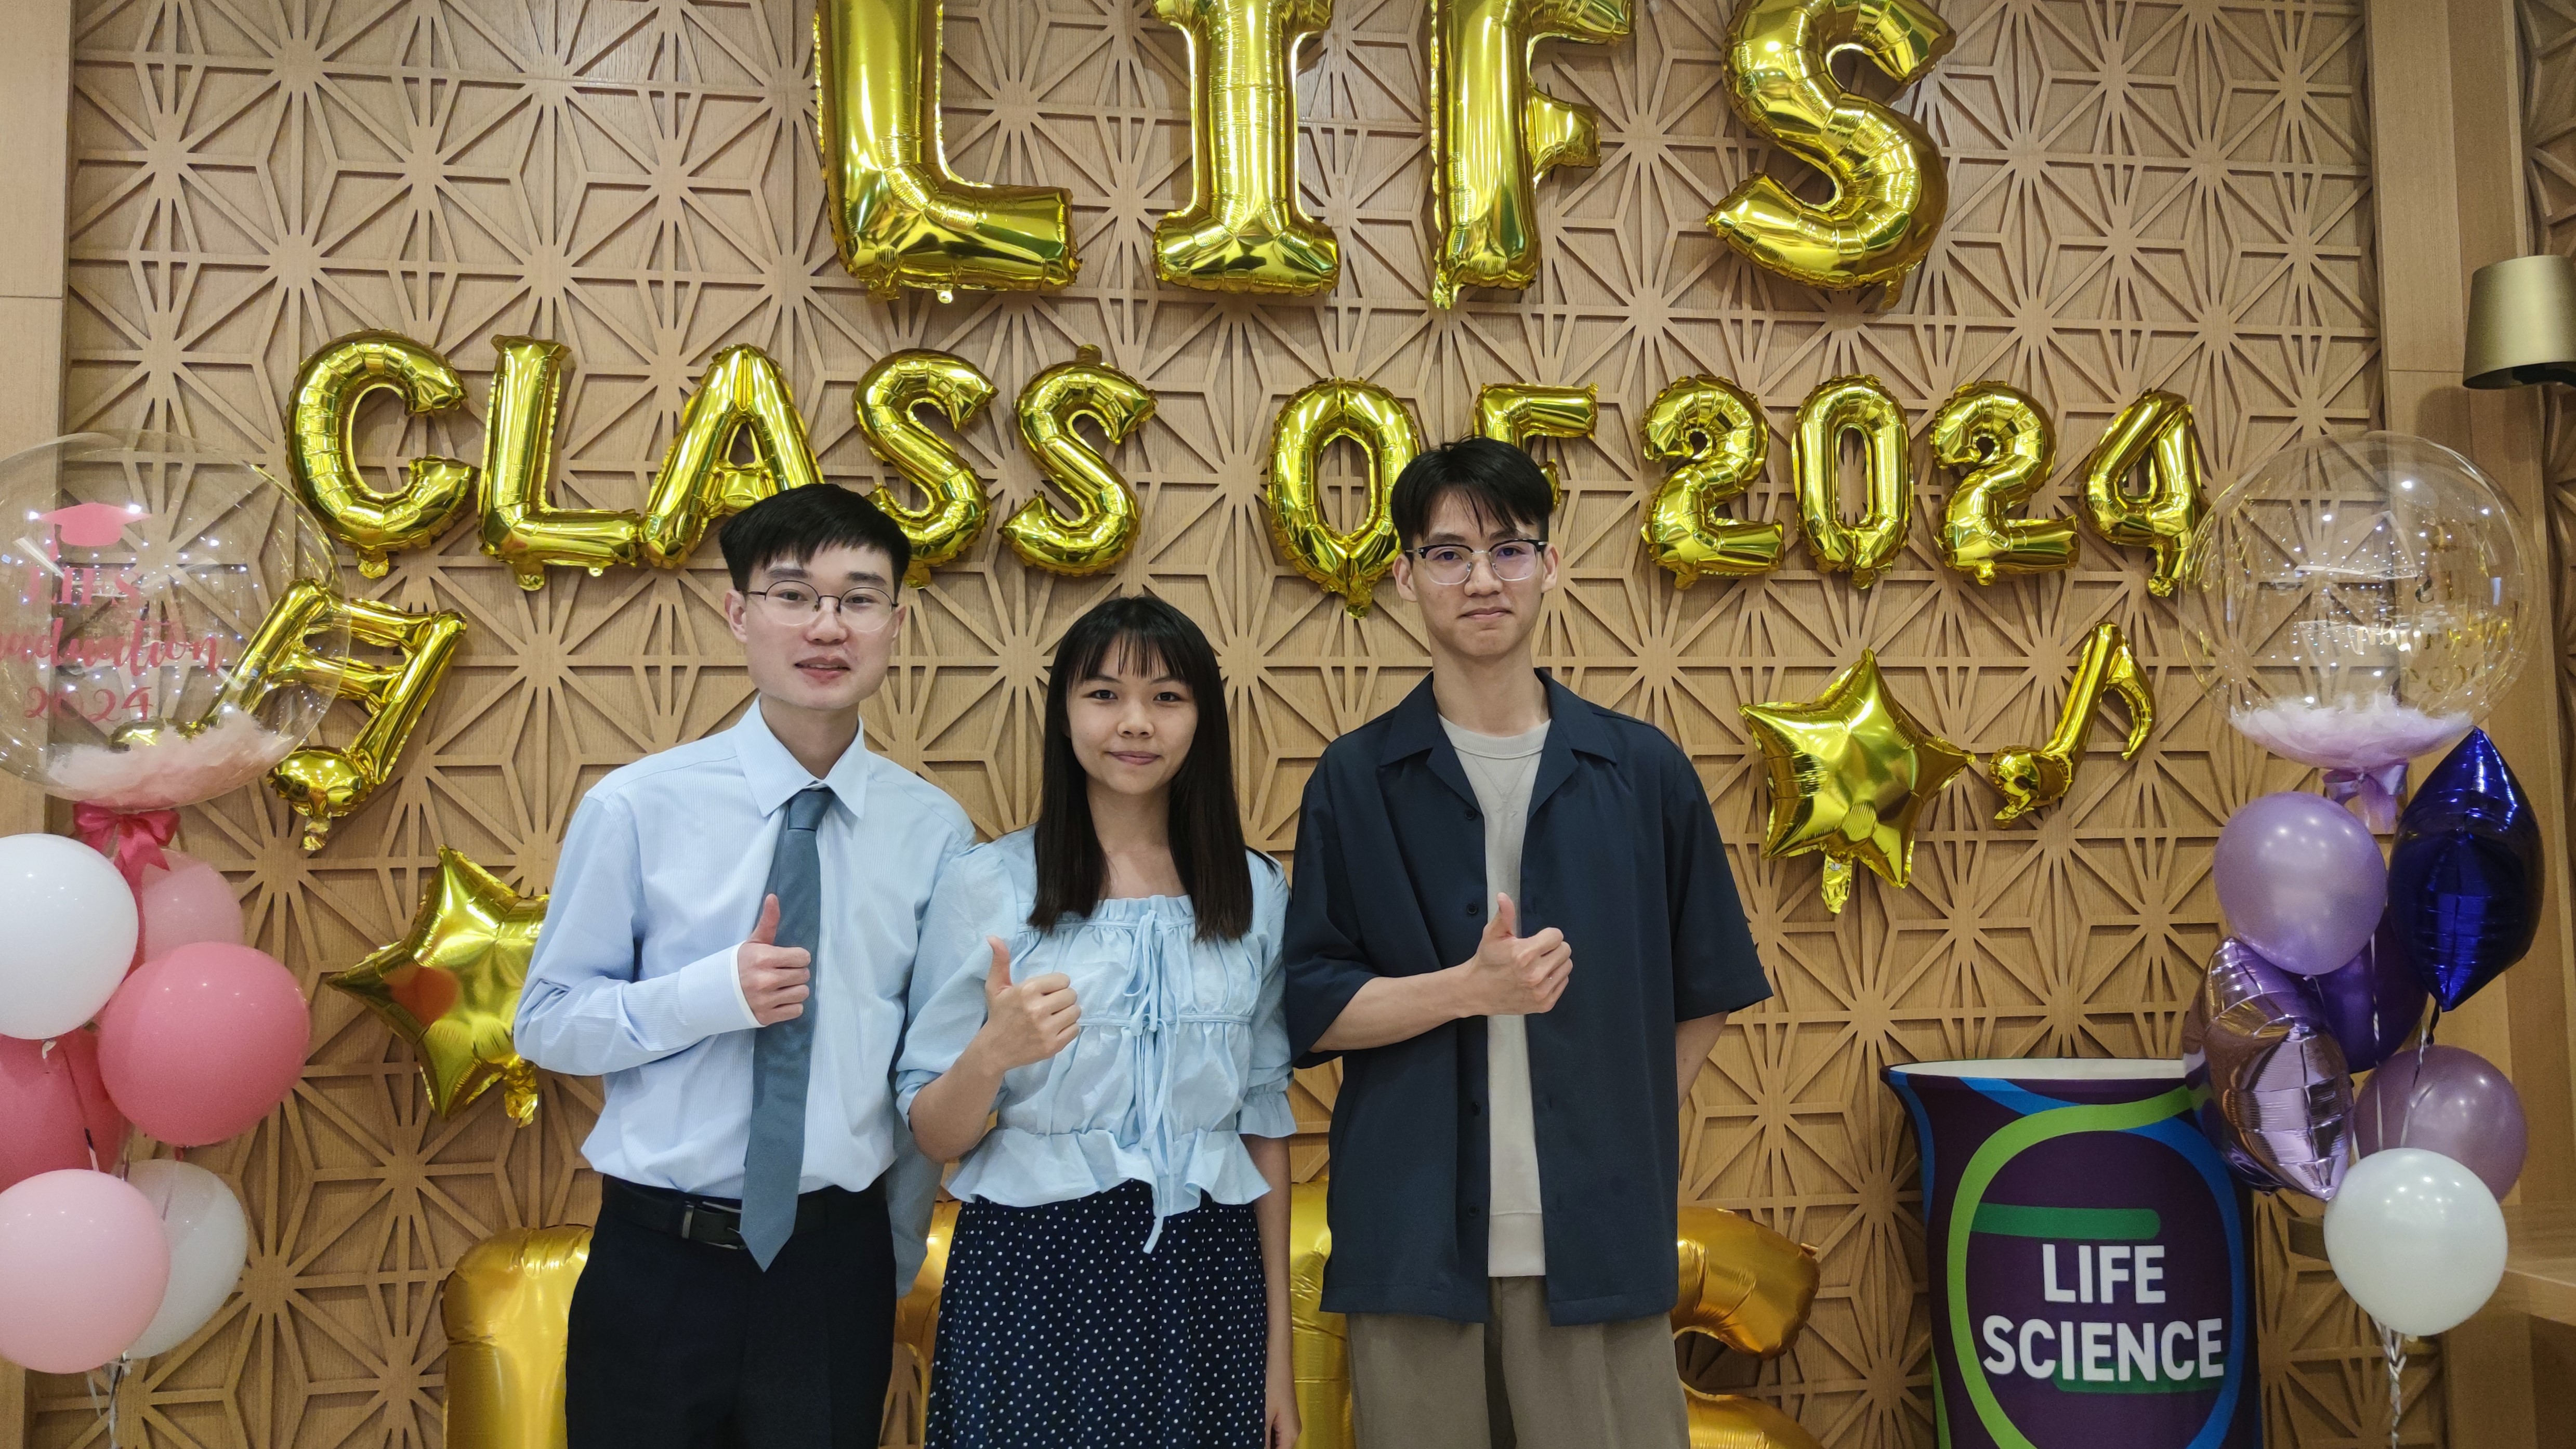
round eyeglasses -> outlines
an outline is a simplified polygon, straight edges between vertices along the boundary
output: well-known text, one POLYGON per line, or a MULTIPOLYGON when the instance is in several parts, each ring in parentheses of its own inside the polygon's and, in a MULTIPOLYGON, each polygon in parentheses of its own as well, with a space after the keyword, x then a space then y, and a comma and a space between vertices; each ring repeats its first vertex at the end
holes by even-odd
POLYGON ((1523 538, 1502 541, 1484 550, 1457 544, 1433 544, 1406 550, 1418 560, 1419 567, 1432 582, 1449 587, 1466 583, 1478 558, 1484 558, 1496 579, 1505 582, 1524 582, 1535 575, 1546 547, 1542 541, 1523 538))
POLYGON ((834 597, 802 583, 778 583, 765 590, 746 591, 746 597, 758 601, 763 615, 781 624, 797 627, 809 625, 829 599, 844 626, 856 634, 869 635, 880 633, 892 623, 898 610, 893 600, 882 591, 863 587, 834 597))

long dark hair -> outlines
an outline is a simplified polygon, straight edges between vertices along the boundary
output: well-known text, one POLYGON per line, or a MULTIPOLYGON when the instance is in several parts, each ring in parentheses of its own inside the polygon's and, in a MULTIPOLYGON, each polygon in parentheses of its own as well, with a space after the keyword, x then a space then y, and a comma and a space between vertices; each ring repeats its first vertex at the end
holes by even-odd
POLYGON ((1225 689, 1214 651, 1199 627, 1177 608, 1156 598, 1130 596, 1107 599, 1077 619, 1066 631, 1053 660, 1047 698, 1040 807, 1034 833, 1037 890, 1029 924, 1049 931, 1064 914, 1088 917, 1099 905, 1107 871, 1088 799, 1088 778, 1072 747, 1068 706, 1070 691, 1114 660, 1134 670, 1176 675, 1189 690, 1198 711, 1194 739, 1169 789, 1168 840, 1178 874, 1193 904, 1199 940, 1240 939, 1252 925, 1253 891, 1233 780, 1225 689))

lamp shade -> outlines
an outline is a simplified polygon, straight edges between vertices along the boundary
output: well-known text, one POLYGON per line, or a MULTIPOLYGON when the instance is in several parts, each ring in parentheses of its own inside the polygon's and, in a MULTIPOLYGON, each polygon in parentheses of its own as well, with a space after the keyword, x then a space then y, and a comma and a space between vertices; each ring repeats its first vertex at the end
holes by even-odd
POLYGON ((2576 383, 2576 260, 2557 255, 2536 255, 2497 262, 2478 269, 2473 276, 2463 371, 2465 385, 2472 388, 2501 388, 2552 381, 2576 383))

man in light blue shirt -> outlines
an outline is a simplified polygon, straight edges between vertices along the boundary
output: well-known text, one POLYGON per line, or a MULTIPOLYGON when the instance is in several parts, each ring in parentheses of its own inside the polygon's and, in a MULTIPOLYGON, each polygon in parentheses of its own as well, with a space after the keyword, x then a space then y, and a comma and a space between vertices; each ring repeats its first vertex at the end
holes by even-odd
POLYGON ((728 520, 721 540, 734 585, 724 604, 758 698, 734 728, 612 771, 583 799, 569 830, 515 1026, 518 1051, 547 1070, 606 1077, 606 1104, 583 1153, 604 1178, 600 1221, 571 1308, 566 1401, 570 1449, 868 1449, 876 1443, 891 1361, 893 1303, 917 1266, 938 1172, 915 1152, 890 1094, 922 914, 940 869, 974 841, 965 813, 940 790, 864 748, 858 708, 881 685, 903 615, 899 591, 910 549, 900 529, 856 492, 824 485, 785 491, 728 520))

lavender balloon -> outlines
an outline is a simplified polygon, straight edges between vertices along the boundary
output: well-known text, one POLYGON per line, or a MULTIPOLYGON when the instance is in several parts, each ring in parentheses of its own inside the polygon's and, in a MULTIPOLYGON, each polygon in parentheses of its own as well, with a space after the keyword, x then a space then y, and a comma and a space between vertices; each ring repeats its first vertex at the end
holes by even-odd
POLYGON ((2362 1156, 2397 1146, 2426 1149, 2454 1159, 2472 1171, 2500 1199, 2510 1190, 2522 1169, 2528 1145, 2527 1125, 2518 1094, 2501 1070, 2471 1051, 2443 1045, 2428 1045, 2420 1051, 2400 1051, 2380 1067, 2354 1103, 2355 1145, 2362 1156))
POLYGON ((2326 974, 2351 961, 2369 942, 2386 906, 2388 873, 2373 836, 2348 810, 2317 795, 2283 791, 2249 801, 2235 812, 2219 836, 2211 864, 2219 901, 2233 934, 2274 966, 2303 975, 2326 974))
POLYGON ((2385 920, 2362 953, 2332 972, 2298 979, 2320 1019, 2342 1048, 2348 1070, 2359 1073, 2375 1067, 2411 1040, 2423 1018, 2427 994, 2400 936, 2385 920))
POLYGON ((2202 1127, 2240 1176, 2261 1190, 2286 1187, 2331 1201, 2349 1162, 2347 1145, 2352 1090, 2341 1052, 2297 980, 2233 939, 2222 943, 2184 1020, 2186 1081, 2209 1090, 2202 1127))

